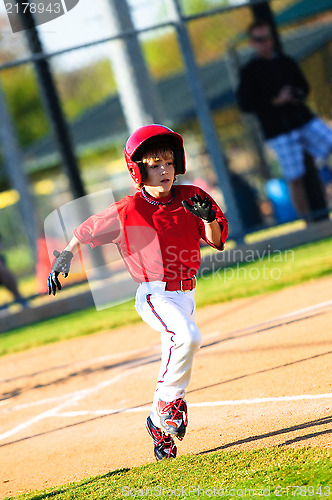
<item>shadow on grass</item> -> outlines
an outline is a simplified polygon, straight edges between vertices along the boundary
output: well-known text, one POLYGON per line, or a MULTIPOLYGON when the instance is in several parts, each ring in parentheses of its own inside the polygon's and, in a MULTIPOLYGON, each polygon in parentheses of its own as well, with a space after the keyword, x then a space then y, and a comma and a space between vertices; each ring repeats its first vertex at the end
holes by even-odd
MULTIPOLYGON (((123 473, 129 472, 132 469, 128 468, 120 469, 106 473, 105 475, 89 478, 86 479, 78 483, 71 483, 65 486, 60 487, 47 492, 40 493, 36 493, 35 496, 30 496, 30 500, 41 500, 54 497, 60 494, 64 493, 69 490, 72 492, 90 484, 92 484, 97 481, 111 477, 123 473)), ((30 495, 34 495, 33 491, 30 495)))

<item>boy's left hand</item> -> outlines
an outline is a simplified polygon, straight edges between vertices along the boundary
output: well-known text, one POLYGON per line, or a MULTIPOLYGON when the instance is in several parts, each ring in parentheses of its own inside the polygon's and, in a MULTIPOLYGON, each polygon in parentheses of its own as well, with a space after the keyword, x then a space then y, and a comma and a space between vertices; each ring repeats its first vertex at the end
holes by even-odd
POLYGON ((209 223, 213 222, 216 218, 216 214, 212 207, 212 200, 206 196, 203 200, 199 194, 195 194, 197 195, 190 197, 191 204, 186 200, 181 201, 185 209, 189 211, 196 216, 209 223))

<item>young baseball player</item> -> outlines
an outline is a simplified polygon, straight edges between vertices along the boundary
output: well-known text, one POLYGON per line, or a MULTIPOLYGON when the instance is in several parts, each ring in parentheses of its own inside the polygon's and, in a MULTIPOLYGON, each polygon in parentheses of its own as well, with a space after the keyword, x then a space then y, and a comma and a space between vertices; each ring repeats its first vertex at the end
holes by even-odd
POLYGON ((148 125, 140 128, 129 137, 124 152, 127 167, 138 189, 135 195, 126 196, 119 201, 112 204, 99 214, 93 215, 75 229, 73 238, 61 253, 54 251, 56 258, 48 279, 49 295, 61 287, 58 277, 60 273, 67 277, 74 252, 79 244, 88 244, 92 247, 112 242, 116 244, 130 274, 139 285, 136 293, 135 308, 144 321, 161 334, 161 365, 152 408, 146 422, 147 429, 153 440, 155 457, 159 460, 176 456, 177 450, 173 437, 183 440, 188 422, 185 392, 190 380, 193 359, 201 344, 201 334, 195 323, 195 277, 200 265, 200 249, 199 242, 201 238, 214 248, 223 250, 228 231, 227 220, 213 199, 199 187, 190 185, 173 185, 177 174, 185 174, 186 166, 185 155, 182 137, 165 126, 159 125, 148 125))

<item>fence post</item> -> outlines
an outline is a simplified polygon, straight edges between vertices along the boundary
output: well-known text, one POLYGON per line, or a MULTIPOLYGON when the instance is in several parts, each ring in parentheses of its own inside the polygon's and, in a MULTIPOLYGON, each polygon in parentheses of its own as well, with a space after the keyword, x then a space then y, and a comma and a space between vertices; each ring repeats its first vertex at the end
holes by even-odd
POLYGON ((179 0, 165 0, 169 10, 171 18, 176 28, 179 41, 186 68, 187 76, 195 104, 197 114, 205 140, 207 149, 214 165, 218 179, 220 187, 223 193, 227 209, 227 215, 230 221, 232 232, 232 237, 238 240, 243 238, 244 229, 233 191, 225 157, 222 150, 220 143, 210 111, 203 87, 201 83, 200 78, 189 36, 182 15, 179 3, 179 0))
POLYGON ((131 133, 141 126, 153 123, 162 123, 163 119, 162 106, 158 98, 156 89, 147 67, 137 38, 137 34, 125 37, 121 37, 122 32, 135 31, 126 0, 104 0, 105 6, 105 18, 109 29, 114 36, 120 36, 117 40, 112 41, 110 45, 110 58, 118 88, 118 92, 124 116, 129 132, 131 133))
POLYGON ((0 88, 0 137, 4 159, 4 166, 9 180, 12 187, 18 191, 20 198, 18 204, 21 215, 24 225, 29 244, 33 257, 35 257, 36 247, 36 225, 33 201, 27 177, 23 169, 23 161, 21 152, 17 140, 12 120, 7 108, 5 100, 1 87, 0 88))
MULTIPOLYGON (((74 198, 80 198, 85 197, 82 207, 85 211, 87 217, 91 215, 84 185, 80 174, 79 165, 75 154, 71 137, 71 132, 64 115, 56 87, 54 83, 52 73, 46 57, 35 62, 35 66, 42 100, 51 124, 62 159, 63 167, 68 178, 71 192, 74 198)), ((32 13, 30 8, 24 8, 24 2, 19 0, 18 7, 18 11, 22 24, 25 29, 25 34, 30 49, 33 54, 38 54, 43 53, 43 49, 32 13)), ((92 250, 92 259, 96 269, 96 278, 98 275, 98 269, 105 267, 105 262, 102 251, 99 247, 92 250)), ((66 240, 70 239, 69 235, 64 235, 66 240)), ((30 0, 26 0, 26 3, 30 0)))
MULTIPOLYGON (((35 65, 42 101, 46 110, 62 159, 64 169, 68 177, 71 191, 75 199, 86 195, 80 173, 77 159, 74 153, 70 130, 66 122, 56 87, 54 83, 48 60, 46 58, 41 60, 35 61, 35 65)), ((17 5, 18 11, 30 50, 34 54, 38 54, 43 53, 43 49, 32 13, 30 12, 30 8, 24 8, 24 3, 20 0, 17 5)), ((26 0, 25 4, 30 1, 26 0)))

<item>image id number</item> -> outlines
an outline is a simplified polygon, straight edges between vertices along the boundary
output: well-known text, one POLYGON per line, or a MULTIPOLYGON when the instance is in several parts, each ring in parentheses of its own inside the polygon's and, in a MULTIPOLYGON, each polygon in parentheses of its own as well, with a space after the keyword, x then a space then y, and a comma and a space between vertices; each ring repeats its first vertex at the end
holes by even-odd
POLYGON ((7 14, 16 14, 20 12, 26 13, 27 11, 33 14, 39 13, 40 14, 48 12, 48 13, 61 14, 61 3, 58 2, 45 4, 43 3, 37 3, 23 2, 21 5, 17 4, 13 5, 12 3, 6 3, 5 6, 7 14), (21 7, 21 12, 20 10, 21 7))
POLYGON ((300 497, 313 496, 326 497, 330 496, 332 489, 330 486, 298 486, 294 485, 292 486, 288 486, 284 487, 280 486, 277 486, 274 492, 275 496, 280 497, 300 497))

